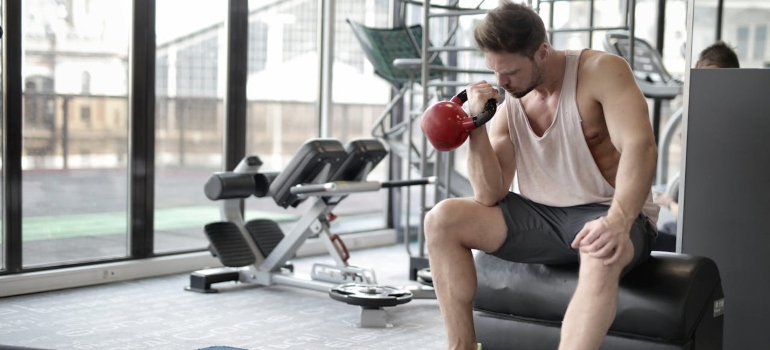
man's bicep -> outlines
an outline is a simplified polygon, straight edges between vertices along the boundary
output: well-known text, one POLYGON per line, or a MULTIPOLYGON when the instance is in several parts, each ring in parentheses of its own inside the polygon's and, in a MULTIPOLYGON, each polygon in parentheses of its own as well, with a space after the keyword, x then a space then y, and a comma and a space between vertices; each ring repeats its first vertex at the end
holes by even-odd
POLYGON ((629 66, 622 58, 613 56, 604 58, 611 62, 603 63, 604 71, 600 74, 610 78, 603 80, 595 95, 602 106, 603 112, 611 140, 616 148, 621 152, 625 142, 635 142, 653 138, 647 103, 633 76, 629 66))

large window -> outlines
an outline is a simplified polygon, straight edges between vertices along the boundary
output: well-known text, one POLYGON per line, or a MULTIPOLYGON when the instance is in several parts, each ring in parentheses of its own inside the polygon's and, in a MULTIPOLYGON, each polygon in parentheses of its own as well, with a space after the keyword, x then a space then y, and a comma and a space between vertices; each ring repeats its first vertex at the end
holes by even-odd
MULTIPOLYGON (((250 1, 248 66, 247 154, 259 156, 264 164, 260 171, 280 172, 304 142, 318 136, 317 107, 320 82, 318 37, 320 2, 313 0, 293 0, 289 1, 250 1)), ((365 13, 371 20, 371 25, 387 25, 387 1, 351 1, 337 1, 335 53, 333 68, 333 106, 328 126, 330 137, 340 140, 343 144, 357 138, 371 137, 370 128, 377 115, 384 108, 389 90, 387 83, 374 76, 371 68, 366 69, 362 51, 345 21, 348 16, 363 18, 365 13)), ((340 218, 332 223, 335 233, 382 228, 385 208, 383 193, 375 192, 349 196, 334 211, 340 218)), ((287 210, 277 206, 271 198, 251 199, 246 202, 246 220, 265 216, 290 226, 313 202, 305 201, 300 207, 287 210)), ((379 180, 384 176, 387 162, 383 162, 369 178, 379 180)))
POLYGON ((64 7, 56 1, 23 1, 23 23, 24 57, 23 61, 22 208, 23 265, 27 267, 60 263, 122 257, 127 255, 127 227, 128 43, 130 28, 130 0, 93 2, 88 6, 73 2, 64 7))
POLYGON ((764 61, 766 57, 767 36, 768 28, 768 24, 763 24, 755 27, 754 47, 752 59, 757 60, 764 61))
MULTIPOLYGON (((5 230, 0 221, 0 270, 5 269, 5 252, 6 242, 5 244, 6 239, 4 234, 5 230)), ((3 143, 0 142, 0 198, 4 198, 2 183, 3 143)), ((4 76, 3 73, 4 62, 3 45, 0 45, 0 81, 3 81, 4 76)), ((0 114, 4 109, 4 95, 3 90, 4 84, 0 84, 0 114)), ((2 139, 5 128, 3 124, 3 118, 0 116, 0 140, 2 139)), ((0 3, 0 28, 4 23, 2 13, 2 3, 0 3)), ((2 213, 4 204, 4 200, 0 200, 0 213, 2 213)))
POLYGON ((225 62, 226 49, 224 25, 228 1, 194 0, 158 0, 156 18, 157 48, 156 61, 155 210, 154 215, 155 253, 163 253, 199 249, 203 249, 209 244, 201 230, 206 223, 220 220, 218 207, 204 196, 203 186, 211 173, 221 170, 222 166, 224 112, 223 107, 223 89, 225 78, 222 73, 225 62), (185 16, 179 16, 179 9, 184 8, 185 16))

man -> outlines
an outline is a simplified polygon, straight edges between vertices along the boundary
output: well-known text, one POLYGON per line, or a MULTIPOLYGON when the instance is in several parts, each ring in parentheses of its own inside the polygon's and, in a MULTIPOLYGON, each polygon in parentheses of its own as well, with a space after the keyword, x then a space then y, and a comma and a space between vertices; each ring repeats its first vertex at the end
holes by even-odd
POLYGON ((740 68, 739 61, 737 56, 733 49, 724 42, 720 40, 701 51, 698 61, 696 63, 696 68, 740 68))
MULTIPOLYGON (((437 204, 426 216, 425 227, 432 277, 445 324, 449 348, 466 350, 477 348, 472 317, 472 304, 476 289, 476 274, 471 249, 478 249, 505 259, 519 262, 556 264, 580 262, 579 282, 563 321, 560 349, 598 349, 615 316, 621 274, 647 259, 654 236, 658 207, 652 202, 651 189, 657 154, 646 102, 626 61, 617 56, 597 51, 558 51, 549 46, 542 19, 528 7, 506 1, 489 12, 475 32, 475 41, 507 96, 488 126, 472 130, 469 140, 468 168, 475 198, 446 199, 437 204), (508 192, 515 174, 517 178, 521 195, 508 192)), ((488 99, 499 99, 498 89, 482 80, 467 87, 470 115, 479 115, 488 99)))

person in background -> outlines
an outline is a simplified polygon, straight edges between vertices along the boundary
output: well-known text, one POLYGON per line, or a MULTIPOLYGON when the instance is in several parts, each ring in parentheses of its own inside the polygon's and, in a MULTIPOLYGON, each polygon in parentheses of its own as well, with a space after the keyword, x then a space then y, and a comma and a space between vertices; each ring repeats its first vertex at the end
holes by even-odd
MULTIPOLYGON (((667 193, 655 193, 655 202, 667 209, 672 213, 675 219, 661 223, 658 236, 652 250, 674 252, 676 249, 677 221, 679 213, 679 182, 677 181, 667 193)), ((734 50, 726 43, 720 40, 709 46, 700 52, 695 68, 703 69, 722 68, 740 68, 738 57, 734 50)))
POLYGON ((735 51, 723 41, 720 40, 701 51, 695 68, 740 68, 739 61, 735 51))

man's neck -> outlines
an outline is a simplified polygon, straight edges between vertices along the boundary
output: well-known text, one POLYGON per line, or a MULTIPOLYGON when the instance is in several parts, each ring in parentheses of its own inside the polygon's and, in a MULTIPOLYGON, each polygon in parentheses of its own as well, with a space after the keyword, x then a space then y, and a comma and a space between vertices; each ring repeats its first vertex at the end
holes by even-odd
POLYGON ((543 71, 545 75, 543 83, 536 87, 534 91, 543 98, 546 98, 556 93, 560 92, 564 78, 565 67, 566 63, 566 56, 565 52, 560 50, 550 49, 549 55, 543 67, 543 71))

